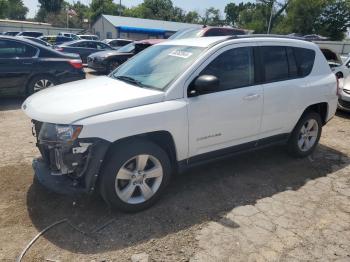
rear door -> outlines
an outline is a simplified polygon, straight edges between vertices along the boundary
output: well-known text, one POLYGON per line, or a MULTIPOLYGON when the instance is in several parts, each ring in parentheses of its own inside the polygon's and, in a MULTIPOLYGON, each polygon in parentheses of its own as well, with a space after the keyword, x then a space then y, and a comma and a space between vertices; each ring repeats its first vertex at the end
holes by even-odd
MULTIPOLYGON (((298 65, 298 61, 295 54, 300 48, 285 46, 282 44, 272 42, 260 47, 261 62, 263 70, 263 81, 264 101, 263 116, 261 128, 260 138, 274 137, 278 140, 281 136, 289 134, 300 116, 300 102, 309 84, 307 80, 303 76, 307 71, 311 71, 310 66, 306 63, 303 68, 298 65)), ((313 55, 313 50, 302 55, 304 59, 308 60, 309 54, 313 55)))
POLYGON ((27 44, 18 41, 5 39, 0 39, 0 95, 17 95, 24 94, 26 90, 26 85, 27 81, 33 70, 33 67, 37 60, 37 56, 39 52, 37 48, 27 44))

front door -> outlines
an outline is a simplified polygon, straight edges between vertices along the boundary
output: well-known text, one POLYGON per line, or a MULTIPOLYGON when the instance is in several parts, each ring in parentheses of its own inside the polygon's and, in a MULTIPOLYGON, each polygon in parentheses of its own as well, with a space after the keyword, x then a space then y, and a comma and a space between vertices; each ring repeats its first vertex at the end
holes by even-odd
POLYGON ((240 47, 237 45, 226 47, 216 54, 211 57, 211 62, 201 67, 198 71, 198 75, 215 75, 220 81, 217 91, 210 93, 188 98, 189 132, 189 156, 191 157, 218 150, 232 147, 238 145, 244 146, 254 144, 260 129, 262 115, 263 101, 263 91, 261 86, 255 84, 254 46, 246 47, 240 47))

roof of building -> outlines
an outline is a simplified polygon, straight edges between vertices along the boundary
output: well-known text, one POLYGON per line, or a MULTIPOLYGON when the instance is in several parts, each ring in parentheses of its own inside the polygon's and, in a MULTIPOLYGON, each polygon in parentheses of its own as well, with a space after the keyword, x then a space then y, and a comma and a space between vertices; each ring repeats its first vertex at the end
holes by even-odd
POLYGON ((0 19, 0 23, 14 23, 18 24, 16 23, 26 24, 39 25, 52 26, 51 24, 47 23, 36 22, 28 21, 11 20, 7 19, 0 19))
POLYGON ((192 27, 202 27, 202 25, 196 24, 183 23, 166 21, 160 20, 145 19, 129 17, 116 16, 106 15, 102 15, 102 17, 103 17, 109 21, 112 25, 116 27, 133 28, 141 28, 159 30, 171 31, 173 32, 177 31, 181 29, 192 27))

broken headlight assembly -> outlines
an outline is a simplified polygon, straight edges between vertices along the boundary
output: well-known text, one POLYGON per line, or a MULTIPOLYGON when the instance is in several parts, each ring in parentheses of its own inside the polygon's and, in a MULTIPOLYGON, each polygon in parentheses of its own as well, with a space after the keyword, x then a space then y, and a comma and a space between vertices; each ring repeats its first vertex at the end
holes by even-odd
POLYGON ((77 139, 83 127, 79 125, 66 125, 47 123, 43 123, 38 137, 39 141, 56 142, 72 142, 77 139))

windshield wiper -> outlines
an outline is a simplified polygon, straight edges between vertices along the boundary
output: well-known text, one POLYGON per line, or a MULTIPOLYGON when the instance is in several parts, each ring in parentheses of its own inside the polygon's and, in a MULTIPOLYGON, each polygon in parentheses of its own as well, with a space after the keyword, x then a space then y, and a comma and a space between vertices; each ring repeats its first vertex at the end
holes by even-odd
POLYGON ((138 86, 143 87, 144 85, 139 81, 131 77, 127 76, 116 76, 115 78, 119 80, 120 80, 134 84, 136 84, 138 86))

